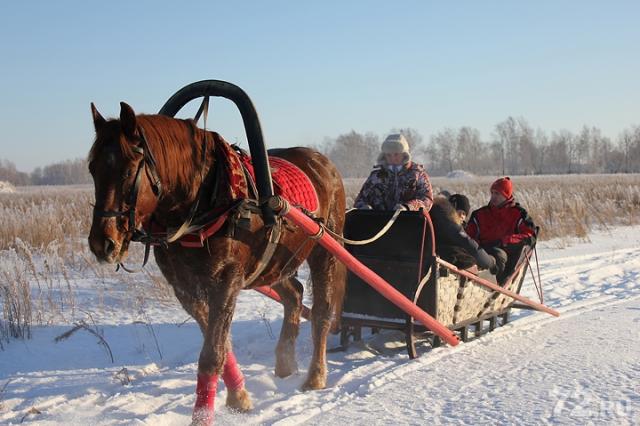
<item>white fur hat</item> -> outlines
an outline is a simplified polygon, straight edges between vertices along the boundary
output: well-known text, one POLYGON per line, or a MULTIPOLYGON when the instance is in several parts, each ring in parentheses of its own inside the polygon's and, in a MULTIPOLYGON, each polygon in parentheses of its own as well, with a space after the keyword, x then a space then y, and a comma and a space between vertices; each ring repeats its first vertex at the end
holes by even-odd
POLYGON ((403 163, 406 164, 411 160, 411 156, 409 150, 409 145, 406 139, 403 134, 391 134, 383 141, 381 148, 381 152, 377 160, 377 164, 386 164, 385 158, 385 154, 396 153, 404 153, 404 159, 403 163))

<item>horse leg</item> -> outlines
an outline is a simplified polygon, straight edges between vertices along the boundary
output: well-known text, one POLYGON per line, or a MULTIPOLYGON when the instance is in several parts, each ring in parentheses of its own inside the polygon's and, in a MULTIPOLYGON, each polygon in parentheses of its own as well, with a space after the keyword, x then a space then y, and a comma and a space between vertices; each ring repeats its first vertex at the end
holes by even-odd
POLYGON ((302 311, 302 303, 303 285, 294 277, 289 277, 277 284, 273 288, 280 296, 284 309, 284 317, 278 343, 276 349, 276 358, 275 375, 282 378, 290 375, 297 371, 298 367, 296 361, 295 344, 299 331, 300 318, 302 311))
POLYGON ((227 394, 226 405, 231 409, 243 412, 250 411, 253 407, 252 402, 249 394, 244 385, 244 377, 237 363, 237 361, 229 343, 222 375, 223 380, 227 389, 227 394))
MULTIPOLYGON (((249 411, 253 408, 250 395, 245 388, 244 377, 240 369, 235 356, 232 350, 232 345, 230 340, 226 346, 226 356, 222 376, 227 392, 226 406, 232 409, 243 412, 249 411)), ((183 293, 179 299, 185 308, 196 320, 200 327, 204 335, 207 329, 208 319, 208 305, 202 306, 193 298, 183 293)))
MULTIPOLYGON (((192 281, 197 282, 199 286, 207 285, 195 276, 190 276, 189 271, 179 270, 180 266, 175 264, 172 258, 162 251, 156 250, 156 258, 163 273, 172 284, 176 296, 183 307, 197 322, 204 337, 208 328, 209 306, 207 300, 195 297, 183 288, 184 277, 188 277, 192 281)), ((227 397, 226 404, 229 408, 241 411, 249 411, 252 407, 251 398, 244 386, 244 378, 239 368, 229 339, 226 345, 226 358, 222 377, 227 389, 227 397)), ((203 377, 200 388, 208 386, 209 382, 213 382, 212 378, 203 377)), ((205 397, 205 401, 201 401, 195 405, 201 406, 209 404, 205 397)))
POLYGON ((309 368, 308 376, 302 388, 304 390, 321 389, 326 386, 326 345, 327 335, 331 326, 333 310, 340 304, 344 293, 345 277, 345 268, 337 259, 320 246, 316 246, 307 260, 310 267, 313 286, 312 329, 312 335, 314 346, 312 359, 309 368))
MULTIPOLYGON (((230 339, 226 346, 226 358, 222 377, 227 389, 227 395, 226 404, 229 408, 240 411, 247 411, 253 408, 250 396, 244 386, 244 377, 238 365, 237 361, 233 352, 230 339)), ((184 291, 181 287, 176 286, 174 289, 176 296, 185 310, 196 320, 204 336, 208 327, 209 306, 206 302, 194 297, 189 293, 184 291)), ((207 378, 202 378, 205 382, 207 378)))
POLYGON ((209 425, 213 423, 215 397, 217 388, 218 376, 223 372, 229 346, 229 331, 237 297, 242 285, 243 279, 242 268, 236 264, 230 264, 225 266, 209 290, 208 299, 209 311, 207 328, 204 334, 204 341, 198 363, 198 380, 196 390, 196 402, 194 408, 192 420, 194 425, 209 425))

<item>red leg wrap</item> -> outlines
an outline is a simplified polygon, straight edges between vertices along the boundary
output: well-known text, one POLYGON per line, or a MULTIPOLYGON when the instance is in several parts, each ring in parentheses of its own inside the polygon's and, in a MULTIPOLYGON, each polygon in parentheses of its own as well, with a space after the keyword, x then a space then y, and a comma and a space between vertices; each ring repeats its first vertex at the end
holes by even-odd
POLYGON ((237 361, 233 352, 229 351, 227 355, 222 376, 224 382, 227 389, 234 390, 238 390, 243 388, 244 384, 244 378, 242 373, 237 363, 237 361))
POLYGON ((193 415, 193 421, 197 424, 204 424, 209 425, 213 423, 215 397, 217 388, 218 376, 217 374, 210 375, 199 373, 197 378, 196 399, 193 415))

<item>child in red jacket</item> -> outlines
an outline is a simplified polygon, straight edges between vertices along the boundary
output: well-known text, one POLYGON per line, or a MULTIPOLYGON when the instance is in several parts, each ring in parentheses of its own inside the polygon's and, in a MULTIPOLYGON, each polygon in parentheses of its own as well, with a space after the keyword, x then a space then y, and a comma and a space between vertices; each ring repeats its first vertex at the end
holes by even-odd
POLYGON ((467 234, 477 241, 487 252, 496 258, 496 276, 499 283, 503 282, 517 262, 517 258, 523 245, 531 245, 535 240, 536 228, 526 211, 513 198, 513 184, 509 177, 504 177, 495 181, 491 186, 491 196, 489 204, 474 211, 466 228, 467 234))

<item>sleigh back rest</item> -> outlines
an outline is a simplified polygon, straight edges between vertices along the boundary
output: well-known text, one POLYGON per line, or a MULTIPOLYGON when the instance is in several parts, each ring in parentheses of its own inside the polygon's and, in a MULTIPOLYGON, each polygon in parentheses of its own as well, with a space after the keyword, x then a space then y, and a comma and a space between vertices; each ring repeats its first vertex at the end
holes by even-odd
MULTIPOLYGON (((431 236, 426 217, 420 212, 409 211, 401 213, 387 233, 374 242, 364 245, 346 245, 347 250, 355 257, 379 275, 409 299, 413 299, 421 279, 428 273, 434 260, 431 251, 431 236)), ((360 316, 375 317, 388 320, 404 322, 407 315, 353 273, 349 272, 342 316, 360 316)), ((377 233, 392 217, 394 211, 352 210, 347 214, 344 233, 345 237, 354 240, 368 239, 377 233)))

